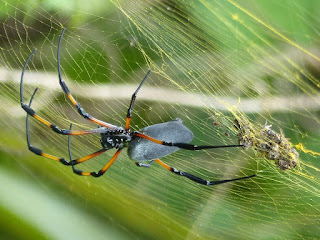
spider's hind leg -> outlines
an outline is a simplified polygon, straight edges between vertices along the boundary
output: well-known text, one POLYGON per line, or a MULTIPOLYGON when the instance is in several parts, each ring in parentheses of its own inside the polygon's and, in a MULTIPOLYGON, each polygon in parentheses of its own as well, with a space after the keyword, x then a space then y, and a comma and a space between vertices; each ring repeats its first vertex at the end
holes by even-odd
POLYGON ((187 150, 191 150, 195 151, 200 150, 218 148, 225 148, 238 147, 242 147, 244 146, 239 144, 233 145, 223 145, 219 146, 209 145, 203 145, 199 146, 191 144, 185 143, 180 143, 168 142, 160 140, 154 138, 149 136, 142 133, 137 132, 133 134, 135 135, 133 136, 139 136, 137 137, 143 138, 158 144, 166 146, 175 147, 176 147, 187 150))
POLYGON ((159 159, 155 159, 155 163, 156 162, 163 167, 172 172, 181 176, 187 177, 189 179, 195 182, 205 185, 216 185, 224 183, 236 181, 254 177, 257 176, 256 174, 248 176, 246 176, 238 178, 223 180, 212 181, 206 180, 188 173, 181 171, 164 163, 160 160, 159 159))
POLYGON ((152 160, 148 163, 147 164, 136 161, 135 164, 139 167, 144 167, 149 168, 154 161, 155 160, 152 160))

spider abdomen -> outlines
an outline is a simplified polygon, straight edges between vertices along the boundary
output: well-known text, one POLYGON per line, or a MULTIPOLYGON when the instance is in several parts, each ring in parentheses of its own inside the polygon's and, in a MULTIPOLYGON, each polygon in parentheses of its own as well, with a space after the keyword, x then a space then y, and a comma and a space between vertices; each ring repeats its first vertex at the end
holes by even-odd
MULTIPOLYGON (((171 121, 163 123, 153 125, 143 128, 140 132, 158 140, 169 142, 178 143, 190 143, 194 136, 192 132, 185 126, 183 124, 181 119, 176 119, 171 121)), ((134 136, 131 141, 128 147, 128 155, 131 159, 139 161, 144 161, 151 160, 164 157, 180 149, 178 147, 174 147, 161 145, 140 137, 134 136)))

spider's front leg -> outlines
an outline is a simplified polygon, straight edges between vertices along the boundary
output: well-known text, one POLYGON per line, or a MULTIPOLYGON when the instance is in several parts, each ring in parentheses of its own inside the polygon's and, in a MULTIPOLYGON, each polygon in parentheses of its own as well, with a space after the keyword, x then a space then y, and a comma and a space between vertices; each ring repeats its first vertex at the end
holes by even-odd
MULTIPOLYGON (((102 149, 96 152, 86 156, 74 160, 70 159, 70 161, 66 160, 67 159, 57 157, 53 155, 45 153, 40 149, 31 145, 30 141, 29 126, 29 114, 27 114, 26 121, 26 133, 28 148, 29 150, 37 155, 41 156, 60 162, 64 165, 75 165, 82 162, 86 161, 99 155, 106 151, 108 149, 102 149)), ((30 100, 28 107, 31 108, 31 105, 34 97, 37 91, 37 88, 36 88, 30 100)), ((70 133, 75 132, 70 130, 68 130, 70 133)), ((69 138, 70 136, 72 134, 69 134, 69 138)))
MULTIPOLYGON (((28 105, 24 103, 23 90, 23 81, 24 73, 26 69, 28 63, 35 52, 37 50, 34 50, 29 56, 25 64, 21 75, 20 88, 20 97, 21 107, 25 110, 27 114, 33 117, 43 124, 49 127, 55 132, 59 134, 66 135, 80 135, 93 134, 100 133, 104 131, 102 128, 87 130, 81 130, 73 131, 64 129, 60 129, 60 128, 53 124, 36 114, 35 110, 31 109, 31 104, 28 105)), ((33 98, 35 93, 38 90, 36 89, 34 93, 32 98, 33 98)), ((30 104, 31 102, 33 100, 30 100, 30 104)))
POLYGON ((60 48, 62 40, 63 35, 66 29, 67 28, 63 28, 59 41, 58 46, 57 54, 58 70, 59 82, 62 89, 67 96, 75 107, 77 108, 78 112, 83 118, 87 119, 92 122, 104 127, 111 129, 115 129, 118 128, 117 126, 107 123, 96 118, 85 112, 85 111, 81 106, 75 99, 72 95, 66 84, 62 78, 60 63, 60 48))

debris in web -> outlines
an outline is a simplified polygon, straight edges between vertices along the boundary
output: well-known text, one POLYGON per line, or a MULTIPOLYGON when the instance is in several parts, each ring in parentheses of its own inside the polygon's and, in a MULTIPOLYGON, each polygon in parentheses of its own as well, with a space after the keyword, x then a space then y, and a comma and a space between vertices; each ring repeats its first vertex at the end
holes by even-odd
POLYGON ((239 119, 234 119, 234 125, 238 132, 237 134, 238 138, 239 144, 241 144, 245 150, 252 148, 258 152, 263 156, 268 159, 274 161, 277 166, 282 170, 291 169, 296 167, 298 163, 299 158, 299 154, 290 141, 284 135, 280 128, 280 134, 271 129, 272 125, 268 125, 266 124, 261 127, 257 127, 245 119, 240 121, 239 119))

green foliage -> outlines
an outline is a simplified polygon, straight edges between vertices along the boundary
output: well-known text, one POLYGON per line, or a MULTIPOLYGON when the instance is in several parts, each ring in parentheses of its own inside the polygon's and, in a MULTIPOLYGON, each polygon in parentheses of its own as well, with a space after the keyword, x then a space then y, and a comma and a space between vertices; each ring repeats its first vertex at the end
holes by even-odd
MULTIPOLYGON (((19 87, 17 83, 22 66, 33 47, 38 49, 25 74, 26 102, 35 86, 41 86, 34 105, 42 116, 64 128, 68 128, 68 118, 74 123, 75 129, 83 129, 89 123, 80 118, 58 88, 56 57, 57 44, 62 27, 68 27, 61 48, 62 71, 74 91, 83 93, 75 96, 89 113, 103 120, 123 126, 131 91, 126 100, 101 98, 100 88, 111 85, 115 87, 137 85, 148 68, 152 68, 152 73, 137 99, 131 124, 134 130, 178 117, 194 132, 194 144, 229 144, 237 141, 231 110, 235 106, 241 109, 248 100, 244 113, 256 126, 263 126, 267 120, 276 132, 282 131, 293 145, 302 143, 315 153, 319 152, 319 112, 312 102, 305 100, 302 105, 293 101, 302 96, 317 99, 319 84, 317 73, 319 58, 312 49, 317 48, 320 23, 317 15, 320 5, 318 0, 302 1, 231 1, 104 1, 100 0, 90 1, 5 1, 0 4, 1 43, 0 67, 7 71, 1 76, 0 99, 0 111, 2 118, 0 125, 0 177, 3 186, 0 199, 0 238, 9 239, 82 239, 92 237, 96 239, 228 239, 313 238, 319 236, 319 155, 300 151, 301 165, 292 171, 281 171, 255 151, 225 150, 194 152, 180 151, 163 159, 168 165, 213 180, 259 173, 257 178, 214 187, 200 186, 163 169, 155 164, 149 169, 137 168, 124 152, 104 177, 98 179, 75 176, 71 169, 53 161, 38 157, 28 151, 25 139, 25 116, 19 106, 19 87), (86 95, 88 89, 83 84, 97 86, 91 98, 86 95), (193 102, 188 106, 183 104, 191 95, 193 102), (172 93, 179 90, 178 100, 172 93), (55 76, 55 84, 47 80, 55 76), (231 98, 233 105, 225 104, 231 98), (257 112, 251 111, 258 104, 257 112)), ((32 120, 32 144, 56 156, 67 156, 67 138, 58 135, 32 120)), ((72 150, 76 158, 100 149, 99 136, 75 136, 72 141, 72 150)), ((82 165, 83 169, 99 170, 114 153, 108 153, 82 165)))

